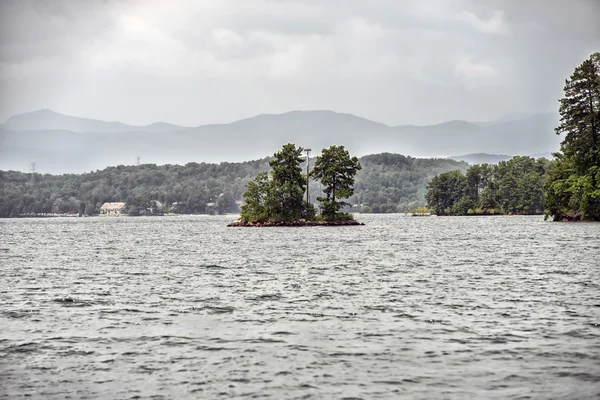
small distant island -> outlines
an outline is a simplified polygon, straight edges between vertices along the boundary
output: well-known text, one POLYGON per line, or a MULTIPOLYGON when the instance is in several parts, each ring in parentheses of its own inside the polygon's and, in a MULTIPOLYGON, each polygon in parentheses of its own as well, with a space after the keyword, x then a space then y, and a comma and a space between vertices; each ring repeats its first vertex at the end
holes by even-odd
POLYGON ((309 172, 309 150, 288 142, 279 152, 275 153, 269 164, 271 171, 259 173, 248 185, 248 189, 244 194, 245 203, 241 208, 240 218, 227 226, 234 227, 265 227, 334 226, 364 225, 354 220, 352 214, 344 212, 342 208, 351 205, 342 200, 354 195, 354 182, 356 173, 362 168, 357 157, 351 157, 348 151, 342 146, 333 145, 327 149, 323 149, 321 155, 317 157, 313 170, 309 172), (315 205, 310 202, 308 187, 310 178, 320 180, 325 197, 317 197, 320 213, 316 212, 315 205), (306 161, 307 165, 306 174, 303 174, 301 164, 306 161), (306 151, 307 155, 306 160, 301 155, 306 151))

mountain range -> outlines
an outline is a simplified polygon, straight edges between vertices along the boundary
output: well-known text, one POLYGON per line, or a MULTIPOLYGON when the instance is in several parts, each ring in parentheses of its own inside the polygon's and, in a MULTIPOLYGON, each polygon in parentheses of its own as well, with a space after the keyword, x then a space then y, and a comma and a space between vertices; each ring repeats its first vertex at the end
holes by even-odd
POLYGON ((104 168, 109 165, 133 164, 139 156, 142 163, 169 164, 184 164, 188 162, 232 162, 258 159, 274 153, 284 144, 290 142, 313 150, 317 154, 323 148, 335 144, 345 145, 356 156, 385 152, 397 153, 417 157, 445 157, 469 161, 464 158, 482 153, 493 156, 487 162, 496 162, 514 155, 546 154, 558 150, 561 138, 553 133, 558 123, 558 114, 517 114, 486 122, 471 122, 456 120, 428 126, 403 125, 390 126, 353 115, 328 111, 293 111, 282 114, 264 114, 226 124, 217 124, 187 127, 161 122, 140 126, 69 116, 49 110, 39 110, 29 113, 13 116, 0 126, 0 170, 16 170, 27 171, 31 162, 36 162, 38 172, 49 173, 81 172, 104 168), (452 157, 454 153, 468 156, 452 157))

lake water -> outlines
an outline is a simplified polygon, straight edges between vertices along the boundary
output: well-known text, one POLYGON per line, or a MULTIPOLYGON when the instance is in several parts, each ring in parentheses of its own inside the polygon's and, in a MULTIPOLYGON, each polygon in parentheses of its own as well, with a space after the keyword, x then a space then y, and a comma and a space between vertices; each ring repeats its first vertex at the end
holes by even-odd
POLYGON ((317 398, 498 398, 598 398, 600 394, 600 223, 545 223, 542 217, 405 217, 398 215, 359 215, 366 226, 305 228, 225 228, 234 217, 82 218, 0 220, 0 398, 82 399, 87 398, 317 398))

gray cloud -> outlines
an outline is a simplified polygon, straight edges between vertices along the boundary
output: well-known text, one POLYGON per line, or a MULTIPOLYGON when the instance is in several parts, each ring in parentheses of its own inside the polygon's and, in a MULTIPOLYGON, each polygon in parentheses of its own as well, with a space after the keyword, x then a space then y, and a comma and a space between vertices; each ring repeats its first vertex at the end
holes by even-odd
POLYGON ((296 109, 329 109, 353 113, 390 124, 435 123, 450 119, 485 120, 513 111, 540 112, 555 110, 565 77, 591 52, 600 50, 599 1, 500 0, 489 2, 466 0, 416 2, 391 0, 365 1, 270 0, 136 1, 63 1, 6 0, 0 3, 0 121, 16 113, 47 107, 68 114, 142 124, 160 120, 189 125, 224 122, 261 113, 276 113, 296 109))

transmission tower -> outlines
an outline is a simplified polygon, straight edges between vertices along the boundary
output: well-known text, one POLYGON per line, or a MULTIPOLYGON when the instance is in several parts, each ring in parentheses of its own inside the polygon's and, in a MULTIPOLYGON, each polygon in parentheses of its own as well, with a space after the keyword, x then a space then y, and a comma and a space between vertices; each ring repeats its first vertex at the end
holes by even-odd
POLYGON ((140 156, 137 156, 136 158, 136 162, 139 167, 140 164, 140 156))
POLYGON ((36 164, 35 162, 31 162, 30 164, 31 178, 31 183, 34 184, 35 182, 36 164))
POLYGON ((312 150, 308 148, 303 150, 307 153, 307 155, 306 159, 307 163, 306 170, 307 177, 306 184, 306 199, 307 205, 310 201, 309 186, 309 155, 312 150))

